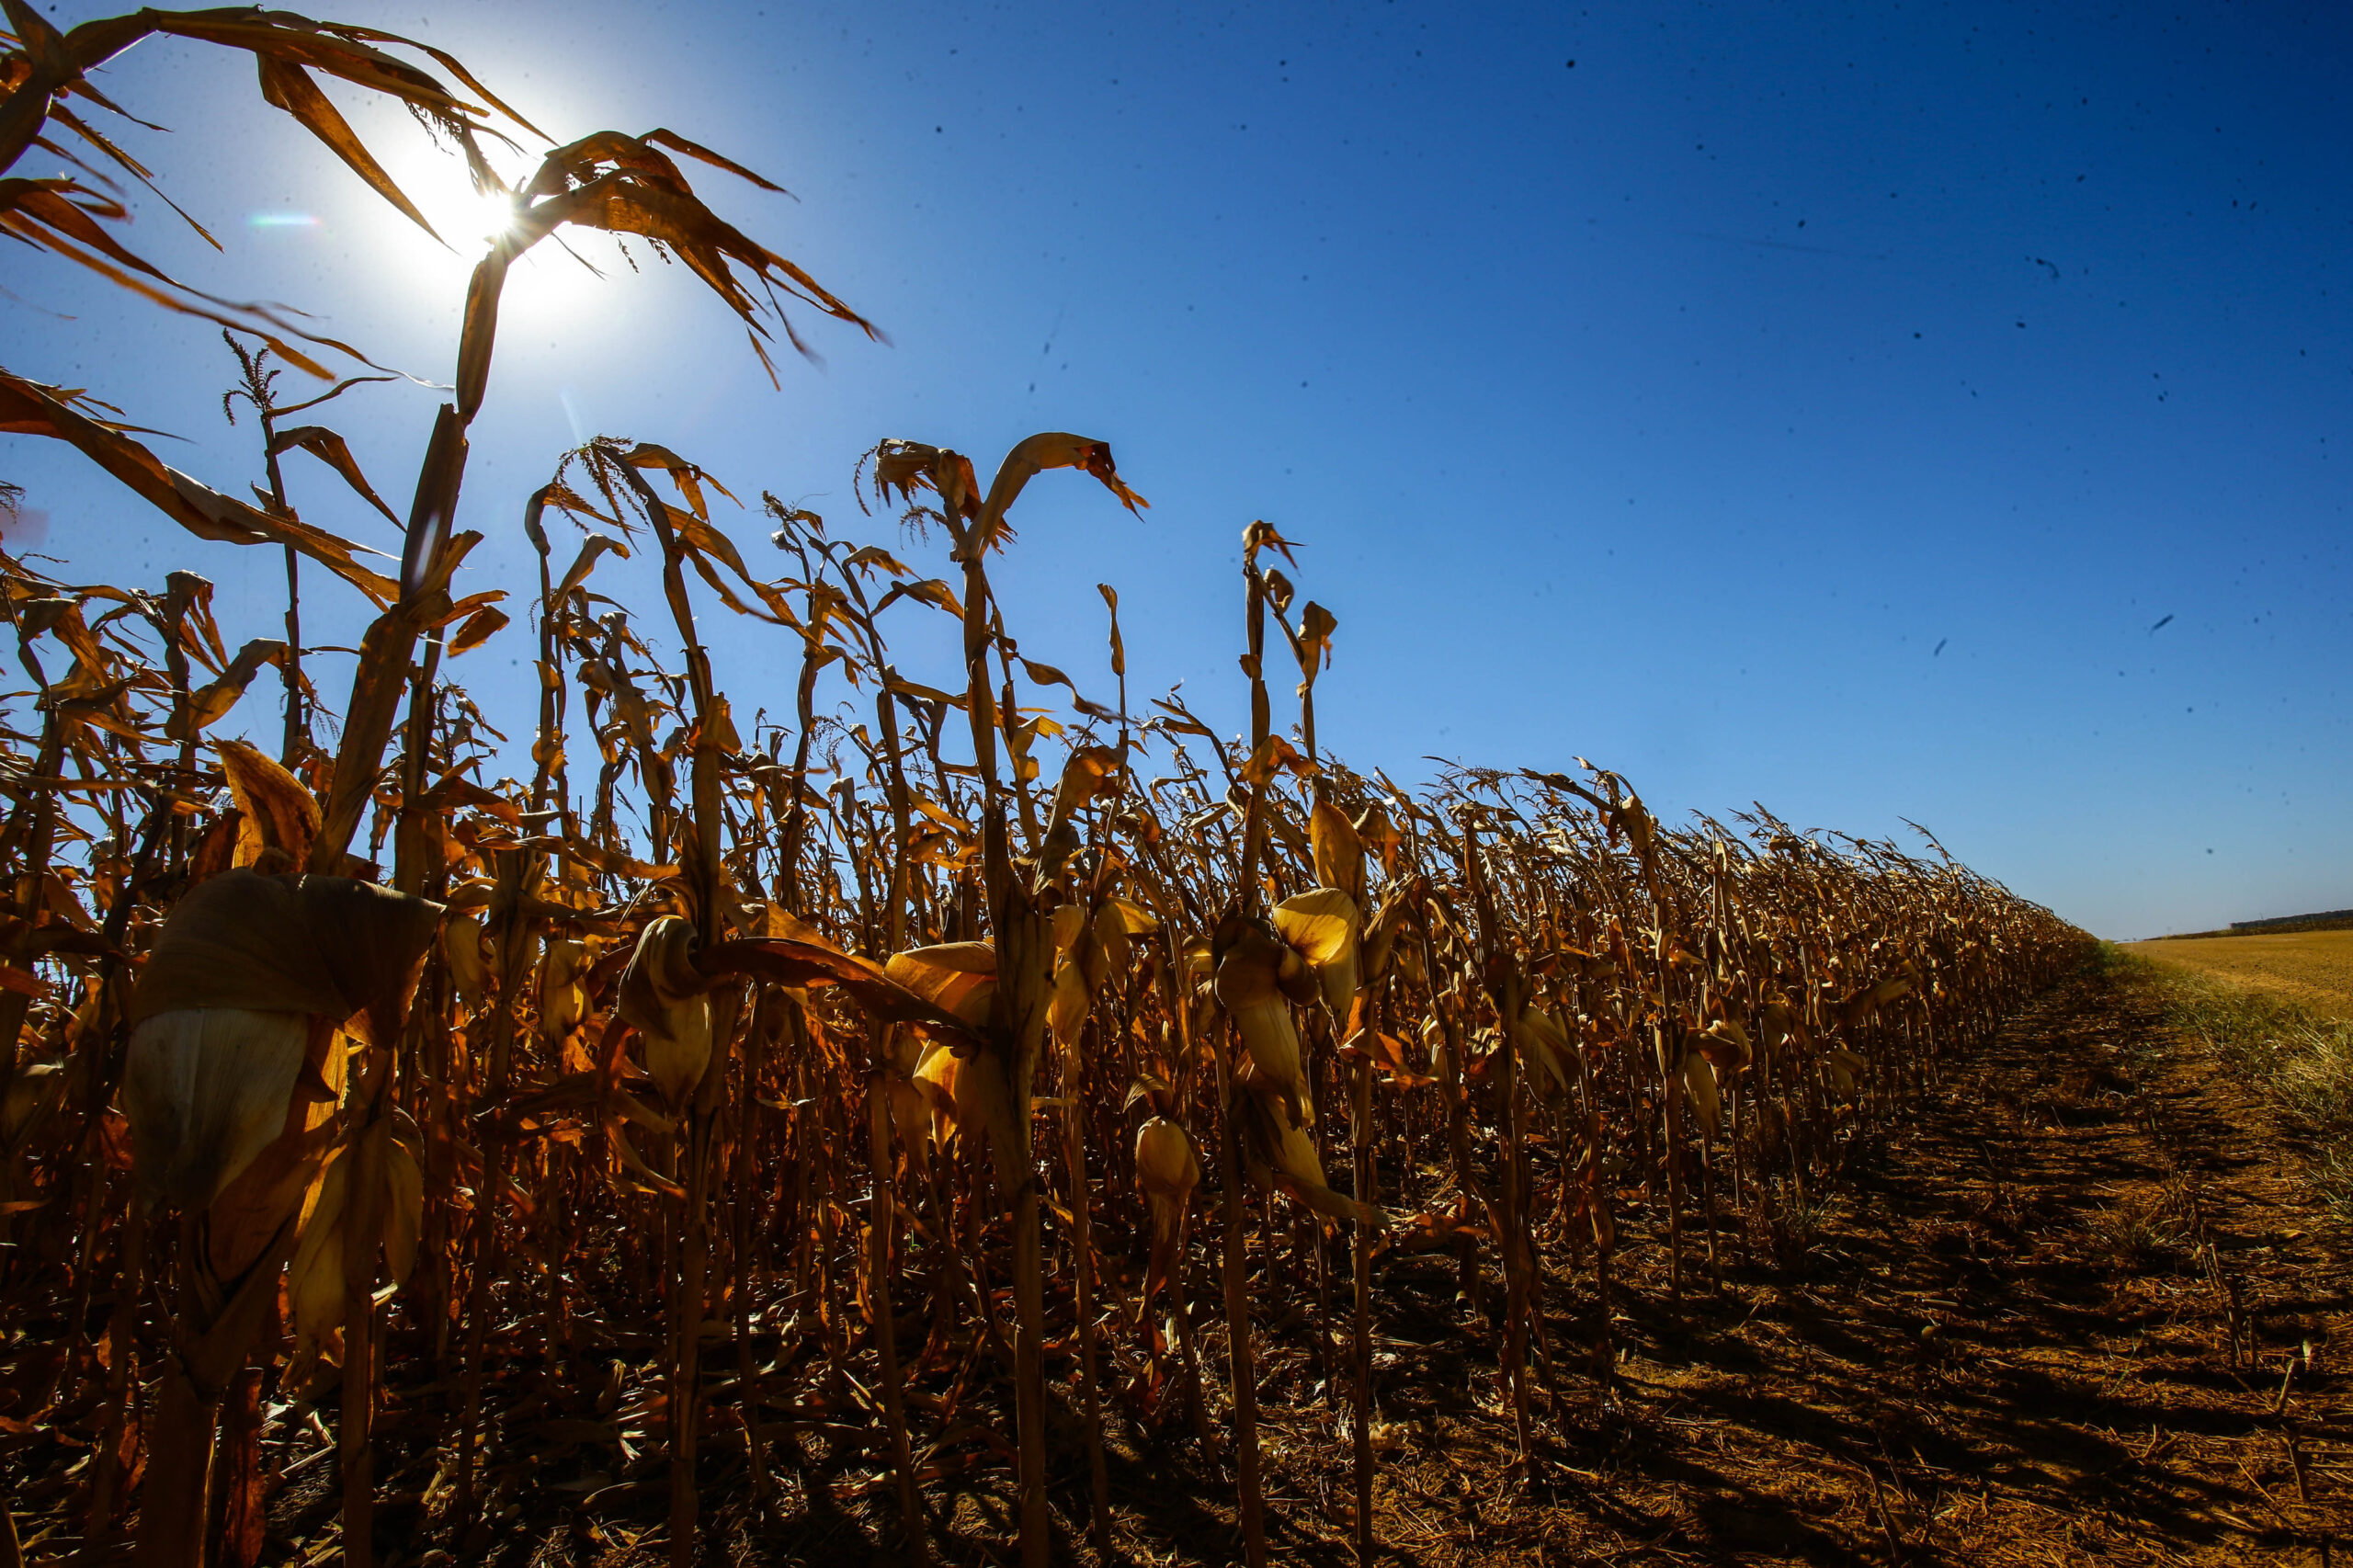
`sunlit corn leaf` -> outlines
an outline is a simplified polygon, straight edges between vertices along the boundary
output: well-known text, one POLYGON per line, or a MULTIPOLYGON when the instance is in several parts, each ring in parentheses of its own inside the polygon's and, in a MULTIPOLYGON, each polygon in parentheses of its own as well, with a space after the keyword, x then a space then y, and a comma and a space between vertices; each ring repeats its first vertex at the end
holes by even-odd
POLYGON ((601 553, 611 552, 626 560, 631 553, 625 542, 611 536, 593 533, 585 539, 577 556, 557 582, 551 594, 551 602, 559 603, 568 598, 573 591, 586 581, 601 553))
POLYGON ((1515 1037, 1528 1074, 1540 1096, 1551 1097, 1565 1091, 1572 1081, 1572 1047, 1566 1034, 1553 1018, 1539 1008, 1530 1008, 1521 1013, 1515 1037))
POLYGON ((1094 475, 1133 514, 1150 504, 1128 487, 1117 474, 1108 442, 1061 432, 1044 432, 1027 437, 1007 453, 982 506, 973 530, 973 548, 981 551, 1003 548, 1012 536, 1003 518, 1029 479, 1049 468, 1080 468, 1094 475))
POLYGON ((359 589, 379 606, 389 605, 398 593, 392 581, 358 564, 355 557, 361 547, 289 517, 276 517, 215 491, 166 466, 150 451, 108 423, 76 409, 73 394, 34 383, 0 369, 0 432, 45 436, 70 443, 166 516, 200 538, 241 545, 273 543, 294 549, 359 589))
POLYGON ((1311 600, 1302 609, 1299 632, 1290 640, 1302 672, 1303 687, 1312 686, 1320 670, 1328 666, 1331 655, 1331 641, 1337 625, 1336 618, 1322 605, 1311 600))
POLYGON ((478 410, 486 386, 504 280, 514 259, 566 223, 620 235, 640 235, 674 254, 743 320, 765 365, 763 310, 773 317, 797 348, 803 349, 778 296, 798 300, 875 335, 873 326, 790 261, 753 241, 704 205, 668 157, 642 139, 607 131, 551 152, 518 192, 516 217, 476 270, 468 293, 456 381, 459 411, 467 419, 478 410))
POLYGON ((694 965, 710 981, 739 975, 798 987, 835 988, 874 1020, 907 1024, 935 1038, 969 1049, 981 1042, 978 1028, 956 1011, 936 1004, 928 995, 870 962, 819 940, 763 937, 718 942, 694 955, 694 965))
POLYGON ((192 691, 183 710, 176 711, 165 729, 168 739, 189 740, 225 716, 241 698, 263 665, 281 663, 287 645, 279 640, 256 639, 248 642, 215 680, 192 691))
POLYGON ((893 955, 884 968, 887 977, 975 1029, 986 1028, 995 995, 997 957, 992 943, 959 942, 917 949, 893 955))
POLYGON ((472 611, 447 642, 447 651, 453 657, 470 651, 485 642, 509 623, 509 617, 497 608, 485 606, 472 611))
POLYGON ((399 518, 370 486, 341 436, 324 426, 302 426, 277 430, 268 449, 273 456, 296 449, 311 452, 335 471, 358 494, 396 528, 402 527, 399 518))

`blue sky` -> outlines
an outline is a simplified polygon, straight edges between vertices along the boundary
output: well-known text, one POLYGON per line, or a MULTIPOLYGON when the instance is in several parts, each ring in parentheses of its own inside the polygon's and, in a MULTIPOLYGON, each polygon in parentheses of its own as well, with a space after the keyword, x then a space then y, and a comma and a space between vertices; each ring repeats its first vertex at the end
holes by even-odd
MULTIPOLYGON (((553 257, 517 273, 461 517, 489 534, 464 585, 527 587, 520 501, 585 434, 662 441, 750 497, 768 489, 859 530, 851 465, 886 435, 957 446, 983 464, 1038 428, 1103 437, 1154 508, 1141 524, 1070 475, 1034 484, 998 582, 1022 647, 1107 693, 1098 581, 1119 585, 1135 691, 1174 684, 1222 726, 1243 724, 1236 540, 1254 517, 1302 542, 1301 587, 1339 616, 1335 665, 1317 688, 1320 739, 1354 763, 1414 777, 1430 756, 1556 769, 1580 755, 1626 773, 1664 814, 1765 803, 1792 824, 1883 835, 1918 819, 1972 864, 2103 935, 2135 936, 2353 903, 2353 607, 2346 446, 2353 437, 2351 22, 2330 7, 1701 6, 1460 8, 1429 4, 1186 7, 350 4, 325 10, 452 50, 551 134, 665 126, 740 157, 799 198, 698 178, 708 200, 881 324, 891 346, 804 319, 823 367, 783 361, 773 391, 725 312, 670 267, 592 280, 553 257)), ((128 140, 229 247, 216 257, 149 210, 132 238, 199 287, 300 304, 392 364, 446 381, 469 257, 438 251, 257 98, 250 64, 214 50, 147 42, 111 68, 107 90, 174 132, 128 140)), ((168 460, 236 490, 257 467, 217 410, 227 358, 211 333, 29 258, 6 270, 0 364, 98 393, 181 437, 168 460)), ((174 566, 211 575, 230 631, 273 634, 277 562, 160 528, 63 449, 8 437, 0 466, 51 518, 47 547, 88 578, 157 583, 174 566)), ((406 387, 362 389, 332 410, 377 485, 402 508, 438 398, 406 387)), ((463 176, 406 122, 337 96, 430 212, 465 215, 463 176)), ((791 702, 775 632, 706 622, 738 708, 791 702)), ((529 661, 513 630, 455 666, 494 713, 526 724, 529 661)), ((304 517, 383 548, 391 532, 321 471, 295 472, 304 517)), ((950 671, 945 631, 908 619, 903 668, 950 671)), ((351 642, 358 606, 319 591, 320 641, 351 642)), ((735 533, 758 561, 766 530, 748 513, 735 533)), ((238 720, 271 725, 265 681, 238 720)))

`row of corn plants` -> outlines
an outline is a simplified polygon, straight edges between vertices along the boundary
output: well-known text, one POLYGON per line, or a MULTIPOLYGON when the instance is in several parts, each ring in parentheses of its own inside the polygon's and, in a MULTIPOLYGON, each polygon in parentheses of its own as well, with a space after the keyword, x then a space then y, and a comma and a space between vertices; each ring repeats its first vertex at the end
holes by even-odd
POLYGON ((0 213, 12 236, 225 328, 236 358, 226 411, 256 438, 250 504, 168 468, 108 404, 0 370, 0 427, 69 443, 201 540, 283 553, 285 615, 233 650, 197 571, 135 586, 83 584, 0 557, 0 601, 25 678, 0 741, 0 1471, 15 1487, 0 1556, 134 1553, 142 1564, 255 1563, 298 1433, 332 1426, 345 1562, 370 1562, 386 1495, 476 1553, 535 1484, 661 1514, 672 1562, 694 1560, 714 1489, 779 1523, 792 1485, 880 1499, 900 1551, 928 1560, 944 1488, 1004 1475, 1022 1562, 1113 1546, 1107 1432, 1197 1448, 1203 1474, 1225 1474, 1245 1560, 1268 1555, 1255 1363, 1274 1322, 1306 1321, 1353 1454, 1353 1527, 1365 1562, 1376 1550, 1374 1321, 1392 1270, 1436 1253, 1460 1271, 1465 1325, 1495 1325, 1498 1409, 1534 1466, 1567 1380, 1608 1381, 1611 1269, 1624 1225, 1661 1238, 1673 1290, 1713 1269, 1725 1227, 1807 1202, 1857 1138, 1904 1113, 1941 1068, 2083 952, 2081 934, 1942 854, 1800 834, 1762 812, 1670 827, 1615 773, 1454 770, 1410 789, 1320 749, 1313 704, 1340 623, 1298 588, 1295 544, 1262 521, 1242 534, 1236 635, 1250 733, 1222 737, 1176 697, 1133 701, 1114 589, 1102 588, 1099 653, 1075 676, 1025 655, 998 598, 1026 485, 1056 470, 1141 509, 1101 440, 1045 432, 983 469, 950 448, 886 439, 858 463, 856 531, 764 494, 756 506, 662 445, 601 438, 560 457, 536 493, 472 508, 529 540, 537 581, 454 597, 469 430, 488 395, 500 292, 513 259, 567 226, 604 231, 682 263, 764 342, 797 303, 865 329, 855 311, 706 206, 684 165, 765 180, 673 132, 601 132, 555 147, 510 187, 483 148, 539 133, 447 54, 383 33, 261 11, 147 12, 61 30, 8 0, 0 213), (410 219, 425 221, 317 85, 320 75, 398 100, 445 135, 516 215, 480 262, 404 523, 317 410, 385 376, 286 312, 198 294, 121 245, 122 188, 148 174, 97 121, 123 115, 87 73, 157 33, 250 53, 266 94, 410 219), (460 660, 486 645, 537 665, 536 705, 493 716, 467 694, 460 660), (367 620, 347 693, 302 641, 305 589, 367 620), (396 574, 298 514, 309 496, 402 523, 396 574), (776 650, 732 701, 702 639, 712 616, 748 618, 776 650), (903 673, 888 633, 937 615, 961 626, 961 664, 903 673), (71 166, 55 179, 5 175, 34 148, 71 166), (775 550, 759 569, 735 540, 754 518, 775 550))

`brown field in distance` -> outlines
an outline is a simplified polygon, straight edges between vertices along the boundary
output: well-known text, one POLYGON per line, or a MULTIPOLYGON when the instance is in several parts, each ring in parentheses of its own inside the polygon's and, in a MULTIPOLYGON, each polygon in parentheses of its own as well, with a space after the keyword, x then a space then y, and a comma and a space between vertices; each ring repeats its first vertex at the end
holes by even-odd
POLYGON ((2157 940, 2128 944, 2125 949, 2161 963, 2179 966, 2237 985, 2270 992, 2332 1016, 2353 1018, 2353 929, 2157 940))

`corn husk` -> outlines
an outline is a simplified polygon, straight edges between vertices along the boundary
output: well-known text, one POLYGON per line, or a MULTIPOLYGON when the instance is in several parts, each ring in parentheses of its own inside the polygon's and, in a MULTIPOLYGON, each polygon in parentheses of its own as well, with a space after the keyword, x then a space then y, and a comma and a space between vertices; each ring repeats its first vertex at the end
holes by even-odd
POLYGON ((996 956, 993 944, 983 942, 958 942, 921 948, 893 955, 885 965, 886 977, 977 1029, 986 1028, 995 994, 996 956))
POLYGON ((1394 884, 1366 923, 1359 941, 1360 983, 1380 979, 1388 970, 1396 938, 1410 911, 1406 888, 1394 884))
POLYGON ((240 813, 233 864, 238 867, 257 867, 266 871, 291 871, 303 866, 322 823, 322 814, 313 794, 275 760, 246 741, 224 739, 216 744, 223 773, 240 813))
POLYGON ((460 1001, 470 1013, 479 1011, 485 1001, 489 982, 488 965, 483 945, 483 926, 474 915, 453 912, 445 920, 441 929, 440 943, 451 981, 460 1001))
POLYGON ((1305 1096, 1302 1077, 1300 1041, 1289 1006, 1279 985, 1280 965, 1286 958, 1296 958, 1282 943, 1253 925, 1237 922, 1232 937, 1218 953, 1213 984, 1218 1002, 1234 1021, 1249 1056, 1264 1082, 1303 1106, 1305 1096))
POLYGON ((1103 977, 1126 973, 1133 962, 1133 938, 1158 930, 1159 923, 1151 913, 1131 900, 1117 898, 1108 899, 1098 907, 1093 923, 1095 935, 1103 955, 1104 975, 1097 980, 1098 987, 1103 977))
POLYGON ((288 1270, 286 1289, 295 1335, 295 1358, 289 1382, 299 1385, 317 1361, 340 1362, 344 1348, 343 1327, 347 1320, 345 1257, 352 1243, 349 1180, 353 1170, 379 1170, 382 1183, 379 1213, 381 1232, 363 1244, 370 1253, 381 1244, 392 1286, 404 1284, 414 1271, 421 1243, 424 1179, 415 1151, 418 1131, 404 1111, 369 1126, 358 1159, 337 1144, 303 1197, 299 1221, 299 1239, 288 1270))
MULTIPOLYGON (((1076 1049, 1093 1003, 1083 963, 1075 955, 1064 958, 1056 971, 1048 1011, 1049 1025, 1055 1043, 1065 1051, 1076 1049)), ((1065 909, 1077 910, 1077 906, 1065 905, 1065 909)))
POLYGON ((1202 1178, 1201 1165, 1188 1136, 1180 1125, 1164 1117, 1154 1115, 1140 1126, 1134 1149, 1138 1185, 1157 1213, 1165 1203, 1181 1207, 1202 1178))
POLYGON ((1184 973, 1191 979, 1198 981, 1212 978, 1215 971, 1214 945, 1210 937, 1195 936, 1184 939, 1180 951, 1184 973))
POLYGON ((1051 917, 1053 945, 1058 953, 1068 955, 1074 953, 1081 936, 1087 928, 1089 918, 1086 907, 1083 903, 1070 903, 1056 906, 1051 917))
POLYGON ((1753 1049, 1747 1033, 1739 1024, 1730 1018, 1720 1018, 1713 1021, 1694 1041, 1695 1047, 1707 1054, 1710 1060, 1723 1073, 1735 1073, 1746 1067, 1753 1058, 1753 1049))
POLYGON ((665 915, 647 924, 620 981, 616 1005, 622 1017, 641 1033, 645 1044, 645 1064, 660 1093, 674 1108, 686 1105, 704 1074, 712 1051, 712 1021, 706 983, 694 966, 695 927, 680 916, 665 915))
POLYGON ((1572 1047, 1566 1034, 1550 1016, 1540 1009, 1531 1007, 1522 1012, 1514 1038, 1520 1052, 1528 1083, 1540 1098, 1549 1098, 1565 1090, 1569 1083, 1569 1063, 1572 1047))
POLYGON ((290 1101, 308 1052, 312 1020, 301 1013, 233 1007, 180 1008, 142 1018, 132 1029, 120 1096, 132 1129, 136 1178, 143 1200, 166 1202, 191 1213, 205 1208, 286 1129, 290 1101))
POLYGON ((893 1072, 887 1080, 888 1112, 894 1134, 904 1150, 910 1165, 920 1174, 927 1170, 933 1130, 927 1097, 915 1079, 893 1072))
POLYGON ((354 879, 298 875, 267 875, 238 868, 210 878, 190 890, 167 918, 132 994, 129 1015, 132 1026, 165 1012, 223 1007, 316 1016, 381 1043, 396 1039, 408 989, 444 910, 441 905, 354 879))
POLYGON ((586 944, 569 938, 550 938, 546 943, 537 985, 538 1033, 551 1044, 559 1044, 579 1028, 586 1013, 587 1000, 583 979, 592 961, 586 944))
MULTIPOLYGON (((1020 1149, 1007 1076, 997 1061, 957 1056, 946 1045, 935 1045, 924 1056, 915 1075, 938 1114, 952 1123, 961 1138, 977 1133, 986 1139, 1006 1192, 1009 1194, 1018 1186, 1020 1149)), ((977 1029, 986 1029, 997 998, 997 956, 993 943, 961 942, 915 949, 892 956, 885 967, 886 977, 977 1029)))
POLYGON ((1322 886, 1282 902, 1273 912, 1273 923, 1285 941, 1315 974, 1323 1001, 1336 1020, 1346 1021, 1358 984, 1358 905, 1349 894, 1338 888, 1322 886))
POLYGON ((1182 1245, 1191 1193, 1202 1178, 1199 1160, 1184 1128, 1164 1117, 1154 1116, 1139 1127, 1135 1146, 1136 1176, 1152 1215, 1153 1232, 1141 1310, 1148 1311, 1154 1297, 1172 1274, 1182 1245))
POLYGON ((1352 824, 1361 845, 1369 846, 1380 858, 1385 870, 1393 870, 1402 836, 1383 805, 1376 801, 1368 803, 1352 824))
POLYGON ((339 1146, 333 1153, 305 1204, 299 1243, 289 1267, 286 1291, 295 1339, 295 1369, 308 1368, 320 1359, 341 1360, 346 1292, 344 1256, 348 1173, 352 1162, 339 1146))
POLYGON ((389 1276, 394 1285, 404 1283, 414 1269, 421 1242, 423 1195, 423 1175, 413 1143, 398 1136, 388 1140, 384 1167, 386 1186, 384 1249, 389 1276))
POLYGON ((1680 1069, 1687 1104, 1708 1137, 1716 1138, 1721 1132, 1721 1100, 1715 1070, 1706 1054, 1695 1049, 1685 1055, 1680 1069))
POLYGON ((1309 832, 1315 877, 1318 884, 1339 891, 1354 902, 1361 903, 1364 894, 1365 857, 1362 840, 1356 827, 1340 809, 1327 799, 1318 799, 1310 814, 1309 832))
POLYGON ((1245 1074, 1233 1104, 1252 1178, 1261 1188, 1275 1187, 1316 1211, 1332 1218, 1365 1223, 1379 1221, 1379 1211, 1331 1188, 1311 1137, 1302 1123, 1293 1119, 1287 1098, 1256 1078, 1256 1074, 1245 1074))
POLYGON ((960 1061, 947 1045, 934 1042, 926 1046, 914 1072, 913 1084, 937 1116, 945 1119, 952 1126, 955 1117, 955 1098, 960 1074, 960 1061))

